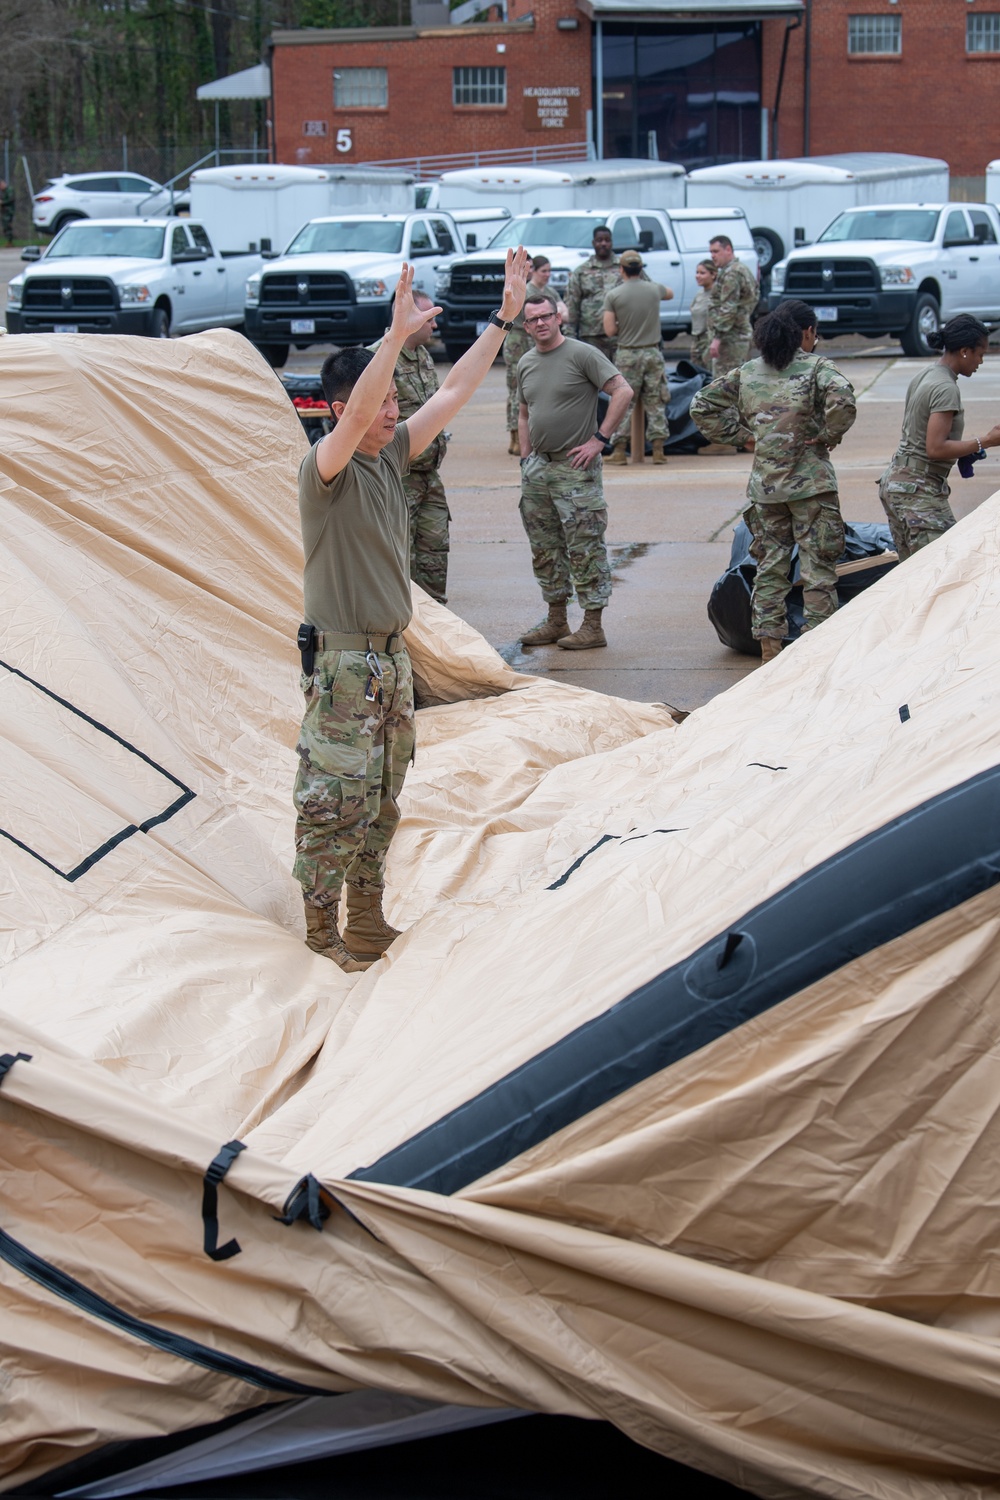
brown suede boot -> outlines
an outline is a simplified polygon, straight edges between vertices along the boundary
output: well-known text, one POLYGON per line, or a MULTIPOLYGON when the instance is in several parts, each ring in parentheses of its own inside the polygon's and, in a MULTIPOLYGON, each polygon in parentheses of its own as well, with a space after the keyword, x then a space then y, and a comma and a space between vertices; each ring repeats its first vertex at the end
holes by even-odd
POLYGON ((401 933, 387 922, 382 910, 382 900, 383 892, 379 889, 362 890, 348 884, 346 888, 347 908, 347 920, 342 939, 350 954, 357 960, 376 961, 401 933))
POLYGON ((781 639, 770 637, 760 638, 762 660, 762 664, 766 664, 777 657, 781 652, 783 643, 781 639))
POLYGON ((585 609, 584 619, 577 631, 558 640, 557 644, 562 650, 581 650, 607 646, 607 641, 601 624, 603 609, 585 609))
POLYGON ((603 460, 606 465, 627 465, 626 442, 623 438, 622 440, 616 440, 613 445, 612 453, 603 460))
POLYGON ((365 971, 378 956, 374 954, 366 961, 355 958, 348 951, 338 929, 336 906, 317 906, 306 900, 304 904, 307 932, 306 943, 309 948, 334 962, 346 973, 365 971))
POLYGON ((520 446, 519 433, 517 429, 509 430, 509 440, 508 455, 520 456, 520 446))
POLYGON ((549 604, 547 618, 521 636, 521 643, 524 647, 554 643, 568 631, 567 600, 549 604))
POLYGON ((667 463, 667 457, 664 452, 664 439, 658 438, 652 439, 652 463, 655 465, 661 465, 667 463))

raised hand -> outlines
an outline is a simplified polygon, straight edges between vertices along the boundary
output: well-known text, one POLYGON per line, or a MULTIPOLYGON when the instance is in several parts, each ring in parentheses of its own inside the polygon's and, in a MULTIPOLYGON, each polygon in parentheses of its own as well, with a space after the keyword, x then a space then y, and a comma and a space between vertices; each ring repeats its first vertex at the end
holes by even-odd
POLYGON ((506 258, 504 294, 500 314, 504 321, 510 321, 520 312, 525 300, 527 281, 531 268, 531 259, 523 246, 519 246, 516 251, 508 249, 506 258))

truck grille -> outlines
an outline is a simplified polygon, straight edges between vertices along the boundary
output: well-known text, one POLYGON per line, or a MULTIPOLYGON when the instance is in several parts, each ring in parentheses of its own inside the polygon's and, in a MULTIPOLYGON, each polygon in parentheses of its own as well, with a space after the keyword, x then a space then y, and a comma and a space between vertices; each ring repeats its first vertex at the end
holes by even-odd
POLYGON ((455 302, 498 303, 502 300, 505 278, 505 268, 503 262, 454 265, 451 272, 449 300, 455 302))
POLYGON ((317 304, 348 304, 354 302, 353 286, 348 276, 341 272, 314 271, 300 275, 292 273, 276 273, 263 276, 260 291, 260 302, 263 307, 292 309, 317 304))
POLYGON ((111 281, 97 278, 66 277, 62 278, 32 278, 25 282, 22 300, 22 310, 55 314, 77 312, 104 312, 117 308, 117 298, 114 285, 111 281))
POLYGON ((824 259, 793 261, 787 267, 784 293, 804 296, 867 292, 877 292, 882 288, 875 264, 867 259, 824 259))

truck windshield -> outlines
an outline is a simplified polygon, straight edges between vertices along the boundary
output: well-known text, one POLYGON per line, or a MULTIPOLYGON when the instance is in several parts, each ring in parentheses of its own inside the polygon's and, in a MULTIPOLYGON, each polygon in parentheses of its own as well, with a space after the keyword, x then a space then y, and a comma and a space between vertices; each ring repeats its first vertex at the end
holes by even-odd
POLYGON ((842 214, 819 236, 819 242, 875 240, 933 242, 939 216, 937 210, 887 208, 850 211, 842 214))
POLYGON ((356 252, 397 254, 401 251, 404 225, 401 221, 364 220, 353 221, 312 222, 299 231, 284 253, 289 256, 306 254, 356 252))
POLYGON ((606 222, 604 218, 580 218, 538 214, 512 219, 489 243, 489 249, 515 248, 522 244, 527 248, 554 246, 569 248, 591 249, 594 229, 606 222))
POLYGON ((61 258, 106 257, 157 259, 162 256, 165 230, 164 226, 134 225, 106 225, 78 222, 63 229, 53 242, 44 258, 49 261, 61 258))

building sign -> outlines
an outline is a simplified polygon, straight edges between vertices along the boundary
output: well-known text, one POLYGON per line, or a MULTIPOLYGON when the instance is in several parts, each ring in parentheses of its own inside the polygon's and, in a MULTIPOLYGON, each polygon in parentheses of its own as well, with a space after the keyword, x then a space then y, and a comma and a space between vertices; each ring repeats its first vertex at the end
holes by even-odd
POLYGON ((308 120, 303 122, 303 135, 307 137, 325 137, 327 134, 327 122, 323 120, 308 120))
POLYGON ((526 131, 559 130, 568 129, 579 130, 583 128, 580 86, 524 87, 523 94, 523 124, 526 131))

